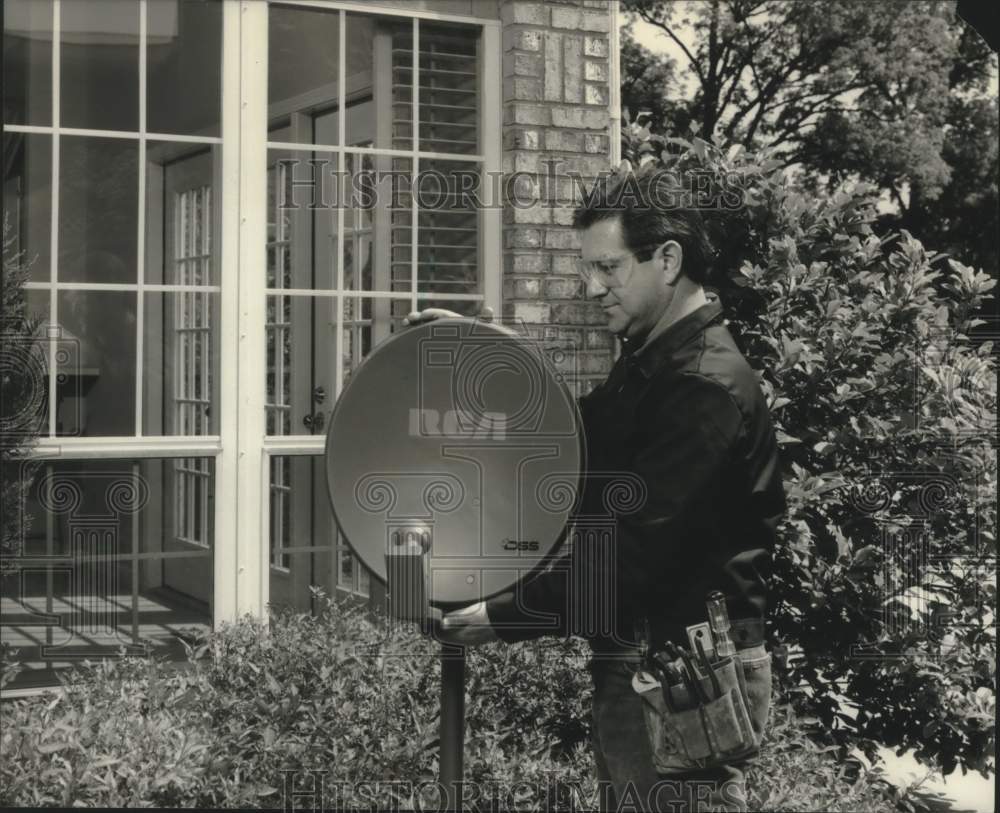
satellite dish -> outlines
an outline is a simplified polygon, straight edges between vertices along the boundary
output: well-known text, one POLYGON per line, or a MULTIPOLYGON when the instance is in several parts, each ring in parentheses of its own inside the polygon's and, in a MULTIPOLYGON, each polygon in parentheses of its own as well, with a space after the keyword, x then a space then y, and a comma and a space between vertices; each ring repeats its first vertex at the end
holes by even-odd
MULTIPOLYGON (((479 320, 446 318, 411 327, 380 344, 352 376, 336 404, 328 431, 325 462, 329 495, 335 518, 353 551, 378 580, 388 584, 388 612, 393 617, 427 622, 431 605, 444 610, 484 600, 531 574, 560 544, 579 495, 583 443, 576 403, 538 345, 510 329, 479 320)), ((441 695, 439 772, 447 809, 462 809, 465 648, 441 647, 441 695)))
POLYGON ((379 581, 387 582, 387 553, 409 550, 423 553, 428 603, 446 609, 477 602, 508 589, 537 569, 562 541, 580 490, 583 443, 575 400, 539 344, 506 327, 475 319, 443 318, 407 328, 379 345, 353 374, 334 408, 328 433, 325 460, 329 495, 336 520, 352 550, 379 581))

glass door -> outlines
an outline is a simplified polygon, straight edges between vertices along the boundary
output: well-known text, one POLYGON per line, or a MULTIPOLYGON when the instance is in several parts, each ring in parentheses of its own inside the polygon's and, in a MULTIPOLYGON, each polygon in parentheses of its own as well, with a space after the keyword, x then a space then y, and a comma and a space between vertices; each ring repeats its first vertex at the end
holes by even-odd
MULTIPOLYGON (((373 585, 334 524, 325 491, 322 451, 331 411, 339 393, 369 352, 402 327, 402 319, 411 309, 435 305, 474 315, 487 299, 487 232, 499 233, 499 211, 488 213, 457 193, 472 187, 482 197, 487 160, 498 158, 497 128, 484 132, 487 101, 494 100, 499 119, 499 98, 484 91, 490 84, 483 70, 488 43, 495 47, 496 28, 416 13, 368 13, 274 1, 267 8, 267 215, 265 313, 267 370, 265 452, 269 459, 269 591, 271 604, 308 605, 310 585, 368 597, 373 585), (426 180, 426 196, 417 195, 426 180)), ((500 273, 496 256, 491 273, 500 273)))

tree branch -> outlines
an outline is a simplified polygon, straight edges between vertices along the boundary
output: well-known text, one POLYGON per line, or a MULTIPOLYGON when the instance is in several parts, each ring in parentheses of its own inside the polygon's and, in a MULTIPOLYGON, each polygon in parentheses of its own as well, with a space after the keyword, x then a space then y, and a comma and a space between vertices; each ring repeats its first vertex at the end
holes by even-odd
MULTIPOLYGON (((761 92, 762 86, 761 80, 756 68, 756 50, 753 35, 753 31, 748 22, 748 17, 754 12, 749 12, 740 16, 740 20, 745 30, 747 37, 747 48, 749 53, 749 57, 746 63, 750 66, 754 81, 758 94, 761 92)), ((740 72, 742 74, 742 67, 740 72)))
POLYGON ((705 84, 705 78, 697 61, 685 44, 679 39, 668 24, 650 16, 648 12, 644 9, 640 8, 637 13, 646 22, 664 31, 682 50, 687 57, 698 76, 703 88, 705 84))
POLYGON ((825 103, 830 101, 843 94, 850 91, 851 88, 836 91, 821 98, 806 108, 804 112, 783 127, 775 140, 771 141, 771 146, 775 146, 788 140, 798 131, 804 128, 807 120, 825 103))
POLYGON ((759 125, 768 106, 767 104, 777 93, 785 81, 799 66, 806 59, 801 52, 789 62, 785 70, 774 75, 767 83, 763 90, 758 94, 756 98, 740 109, 729 125, 734 132, 743 118, 759 105, 758 110, 748 130, 747 141, 751 140, 759 125))
POLYGON ((719 105, 719 109, 720 119, 722 113, 729 105, 736 88, 740 86, 743 71, 746 67, 746 63, 743 63, 736 72, 732 75, 732 81, 723 99, 719 105))
POLYGON ((770 80, 763 99, 747 133, 747 141, 752 140, 763 121, 766 112, 773 112, 774 105, 766 104, 776 97, 790 76, 804 63, 809 60, 801 49, 799 54, 790 61, 785 71, 777 75, 770 80))

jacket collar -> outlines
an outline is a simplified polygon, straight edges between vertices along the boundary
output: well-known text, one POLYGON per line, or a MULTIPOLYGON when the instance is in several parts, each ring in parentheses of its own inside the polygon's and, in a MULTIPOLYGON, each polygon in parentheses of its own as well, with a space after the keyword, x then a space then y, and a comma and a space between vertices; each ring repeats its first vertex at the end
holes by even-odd
POLYGON ((647 345, 635 350, 629 348, 630 342, 626 339, 622 339, 622 355, 626 357, 626 364, 637 369, 648 379, 679 349, 722 315, 722 306, 715 292, 707 292, 708 302, 671 325, 647 345))

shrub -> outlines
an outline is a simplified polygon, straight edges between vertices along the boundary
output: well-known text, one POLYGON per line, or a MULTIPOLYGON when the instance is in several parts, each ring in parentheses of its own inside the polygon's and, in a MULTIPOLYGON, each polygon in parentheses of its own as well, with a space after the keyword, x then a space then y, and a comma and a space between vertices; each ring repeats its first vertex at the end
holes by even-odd
POLYGON ((990 342, 975 346, 967 338, 995 280, 958 262, 930 254, 911 234, 875 235, 875 202, 871 188, 859 185, 822 197, 807 197, 766 153, 754 154, 699 140, 662 139, 633 123, 625 123, 632 161, 673 168, 711 203, 740 202, 706 211, 718 250, 714 281, 726 306, 734 336, 758 374, 772 412, 782 453, 789 509, 781 527, 774 574, 773 640, 794 653, 784 676, 788 691, 843 740, 857 739, 870 753, 875 740, 915 751, 917 757, 939 765, 946 775, 957 767, 992 772, 995 690, 996 534, 995 493, 996 367, 990 342))
MULTIPOLYGON (((49 805, 128 806, 284 807, 289 790, 308 791, 323 772, 323 806, 369 809, 437 808, 439 659, 435 647, 407 627, 389 627, 352 607, 330 604, 321 617, 276 613, 269 630, 249 619, 224 627, 189 648, 190 667, 179 670, 150 658, 125 657, 82 668, 65 677, 65 693, 9 702, 0 707, 0 804, 5 807, 49 805)), ((485 646, 468 652, 466 781, 480 796, 469 799, 483 810, 594 809, 598 798, 588 740, 590 683, 584 647, 576 641, 485 646)), ((876 810, 885 796, 883 784, 848 774, 827 752, 829 740, 813 746, 805 725, 786 709, 775 714, 776 734, 751 775, 751 787, 764 809, 842 809, 840 797, 857 802, 856 810, 876 810)), ((294 803, 300 808, 318 800, 300 797, 294 803)))
POLYGON ((107 660, 66 677, 65 693, 4 704, 0 752, 2 756, 0 802, 5 807, 85 805, 101 807, 172 806, 188 802, 190 790, 205 774, 205 766, 215 746, 211 733, 204 725, 191 725, 191 713, 182 701, 190 691, 188 675, 165 675, 162 666, 133 657, 115 661, 107 660))

